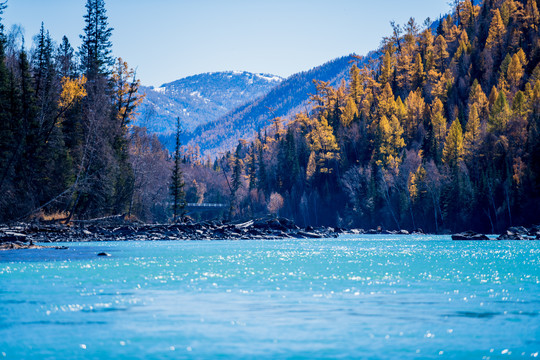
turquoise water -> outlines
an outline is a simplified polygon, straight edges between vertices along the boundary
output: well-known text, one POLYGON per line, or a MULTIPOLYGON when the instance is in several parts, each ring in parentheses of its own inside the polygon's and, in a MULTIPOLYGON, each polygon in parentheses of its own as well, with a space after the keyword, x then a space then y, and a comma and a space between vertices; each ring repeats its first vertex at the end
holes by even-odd
POLYGON ((448 358, 457 359, 500 359, 540 357, 540 242, 453 242, 447 237, 346 236, 338 239, 270 241, 160 242, 69 243, 70 250, 32 250, 0 252, 0 359, 81 359, 257 358, 354 358, 377 359, 448 358), (105 258, 95 256, 102 250, 113 256, 105 258))

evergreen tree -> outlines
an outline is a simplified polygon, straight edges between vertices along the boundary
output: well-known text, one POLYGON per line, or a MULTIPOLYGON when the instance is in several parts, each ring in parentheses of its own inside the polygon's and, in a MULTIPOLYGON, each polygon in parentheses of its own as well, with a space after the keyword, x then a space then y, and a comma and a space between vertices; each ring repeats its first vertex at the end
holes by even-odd
POLYGON ((495 103, 493 104, 489 119, 489 131, 492 132, 501 133, 505 130, 511 115, 511 110, 508 104, 507 99, 505 93, 502 91, 498 93, 495 103))
POLYGON ((443 162, 449 165, 452 169, 456 169, 462 159, 464 151, 463 141, 463 137, 461 125, 459 119, 456 118, 450 127, 448 134, 446 138, 444 147, 443 152, 443 162))
POLYGON ((177 124, 175 148, 174 159, 174 164, 171 179, 171 183, 169 188, 172 201, 173 221, 177 220, 178 216, 183 216, 185 212, 186 202, 185 184, 181 167, 181 140, 180 142, 181 132, 180 120, 178 116, 177 120, 177 124))
POLYGON ((56 61, 60 77, 74 77, 76 74, 74 60, 74 50, 71 45, 67 37, 64 36, 60 45, 57 50, 56 61))
POLYGON ((384 55, 380 74, 379 81, 383 87, 388 84, 389 84, 393 76, 394 69, 392 56, 389 50, 387 50, 384 55))
POLYGON ((447 121, 444 115, 444 107, 442 103, 439 99, 436 99, 432 107, 431 122, 431 128, 433 133, 432 146, 433 155, 436 162, 440 161, 443 144, 444 140, 446 137, 447 125, 447 121))
POLYGON ((113 28, 109 27, 106 12, 104 0, 86 0, 86 6, 87 12, 84 16, 85 24, 84 33, 81 37, 82 43, 78 53, 81 59, 82 72, 86 74, 89 80, 93 80, 97 75, 109 75, 114 62, 112 55, 112 45, 110 38, 112 34, 113 28))

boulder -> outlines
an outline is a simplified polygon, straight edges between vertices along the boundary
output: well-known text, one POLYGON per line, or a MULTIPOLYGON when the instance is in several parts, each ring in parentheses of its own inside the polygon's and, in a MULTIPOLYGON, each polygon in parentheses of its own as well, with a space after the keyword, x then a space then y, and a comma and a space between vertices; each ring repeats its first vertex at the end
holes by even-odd
POLYGON ((517 234, 509 231, 505 234, 502 234, 496 239, 501 240, 527 240, 530 239, 526 236, 522 234, 517 234))
POLYGON ((486 235, 474 232, 475 231, 466 231, 461 233, 451 235, 453 241, 454 240, 479 240, 481 241, 486 240, 490 240, 486 235))
POLYGON ((0 234, 0 242, 26 242, 27 238, 27 235, 20 233, 7 231, 2 234, 0 234))

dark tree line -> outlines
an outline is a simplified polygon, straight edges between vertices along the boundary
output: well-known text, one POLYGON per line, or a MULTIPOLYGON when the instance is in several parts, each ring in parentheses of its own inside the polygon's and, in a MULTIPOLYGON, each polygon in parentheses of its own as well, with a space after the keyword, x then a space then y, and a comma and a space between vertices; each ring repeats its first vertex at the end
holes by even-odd
MULTIPOLYGON (((136 95, 139 83, 125 62, 112 56, 111 34, 113 29, 109 27, 103 0, 87 0, 82 44, 78 51, 74 50, 65 36, 57 46, 43 24, 30 52, 20 45, 25 41, 13 41, 19 34, 7 33, 0 24, 0 194, 0 221, 23 219, 36 215, 72 218, 87 218, 128 212, 133 202, 135 175, 130 159, 128 126, 141 99, 136 95)), ((4 1, 0 6, 0 14, 7 7, 4 1)))

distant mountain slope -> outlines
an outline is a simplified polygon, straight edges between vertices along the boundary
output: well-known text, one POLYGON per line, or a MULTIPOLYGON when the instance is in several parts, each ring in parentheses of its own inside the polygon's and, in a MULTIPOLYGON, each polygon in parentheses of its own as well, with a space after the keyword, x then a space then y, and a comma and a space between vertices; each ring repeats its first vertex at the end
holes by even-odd
POLYGON ((246 72, 229 71, 225 72, 207 73, 188 77, 163 85, 157 89, 152 87, 141 87, 140 92, 147 94, 140 108, 140 114, 134 124, 140 126, 145 126, 152 132, 162 135, 168 135, 175 131, 176 117, 179 116, 185 131, 191 131, 197 126, 217 119, 232 110, 267 93, 284 79, 278 76, 265 74, 257 74, 246 72))
POLYGON ((352 54, 331 61, 310 70, 293 75, 274 88, 267 94, 251 102, 241 106, 216 120, 197 127, 192 134, 188 134, 185 140, 189 140, 190 145, 199 145, 202 153, 213 156, 220 152, 232 149, 241 138, 247 139, 252 137, 256 131, 270 124, 272 119, 276 117, 286 118, 309 107, 308 101, 311 94, 315 93, 316 89, 313 80, 328 81, 334 85, 339 83, 347 76, 351 66, 351 61, 355 60, 352 54))

